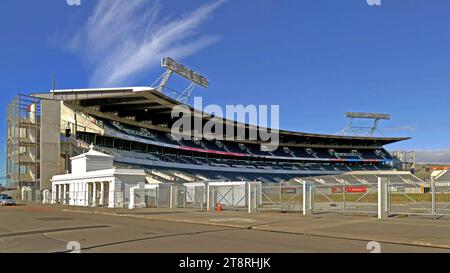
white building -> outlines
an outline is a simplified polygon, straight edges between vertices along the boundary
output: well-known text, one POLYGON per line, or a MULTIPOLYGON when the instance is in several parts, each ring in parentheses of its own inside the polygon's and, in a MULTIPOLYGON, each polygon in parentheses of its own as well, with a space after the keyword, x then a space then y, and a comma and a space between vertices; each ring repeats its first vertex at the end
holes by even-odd
POLYGON ((56 175, 52 177, 52 203, 57 203, 80 206, 106 206, 111 208, 122 207, 127 204, 132 208, 145 206, 145 200, 144 195, 136 195, 137 190, 144 192, 146 177, 145 171, 141 169, 117 169, 113 167, 113 157, 109 155, 95 151, 91 144, 89 152, 71 158, 72 174, 56 175))

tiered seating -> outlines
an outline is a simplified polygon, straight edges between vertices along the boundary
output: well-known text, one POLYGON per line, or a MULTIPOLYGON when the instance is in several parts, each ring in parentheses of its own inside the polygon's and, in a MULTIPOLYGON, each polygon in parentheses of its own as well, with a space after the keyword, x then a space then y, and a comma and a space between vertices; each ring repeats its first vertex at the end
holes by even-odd
POLYGON ((361 149, 360 154, 361 152, 361 157, 364 159, 381 159, 383 158, 375 154, 374 150, 369 150, 361 149))
MULTIPOLYGON (((289 158, 298 157, 312 159, 356 158, 361 159, 385 159, 391 157, 384 149, 355 151, 348 149, 340 149, 288 147, 280 146, 277 150, 269 152, 261 151, 259 145, 227 141, 211 141, 194 139, 190 140, 176 139, 169 134, 136 127, 107 120, 98 120, 99 126, 125 134, 166 144, 192 147, 199 149, 248 154, 248 157, 235 157, 224 155, 219 159, 217 154, 192 152, 187 152, 183 150, 177 151, 175 147, 165 149, 155 144, 143 144, 132 139, 131 143, 124 140, 117 140, 114 145, 116 149, 106 148, 110 149, 109 153, 115 153, 119 156, 140 159, 195 165, 206 165, 224 167, 230 167, 243 169, 292 170, 317 171, 333 171, 346 172, 358 170, 362 171, 367 170, 390 170, 391 166, 374 163, 359 164, 353 163, 352 164, 321 161, 303 162, 280 159, 272 159, 268 157, 262 160, 256 159, 258 155, 284 157, 289 158), (134 151, 126 151, 127 148, 134 151)), ((106 142, 100 141, 99 145, 113 146, 112 142, 106 142)))
POLYGON ((201 162, 192 157, 186 156, 180 156, 181 161, 182 160, 187 164, 203 164, 201 165, 205 164, 201 162))
POLYGON ((244 150, 239 147, 237 143, 233 142, 228 142, 224 143, 225 145, 225 150, 230 152, 241 153, 245 152, 244 150))
POLYGON ((336 164, 335 167, 338 171, 351 171, 351 169, 346 165, 340 164, 336 164))
POLYGON ((375 171, 380 169, 378 168, 374 165, 366 164, 368 165, 364 165, 363 168, 366 170, 370 170, 375 171))
POLYGON ((349 168, 354 171, 366 170, 362 167, 363 166, 358 165, 349 165, 349 168))
POLYGON ((292 161, 282 161, 278 162, 272 161, 256 161, 243 158, 244 159, 237 158, 231 159, 233 158, 210 158, 164 153, 154 152, 146 153, 138 151, 131 151, 121 150, 103 147, 99 147, 99 150, 117 157, 126 157, 132 159, 139 159, 175 163, 197 165, 206 165, 222 167, 245 168, 249 169, 286 170, 322 171, 340 171, 345 172, 358 170, 379 169, 367 164, 363 166, 355 165, 350 166, 342 164, 312 163, 303 163, 292 161))
MULTIPOLYGON (((209 180, 230 181, 260 181, 264 183, 278 183, 282 181, 292 181, 298 183, 298 181, 313 181, 319 185, 328 185, 332 186, 346 185, 365 185, 376 184, 378 177, 389 177, 391 182, 395 184, 401 183, 407 186, 416 186, 423 182, 412 174, 369 174, 359 175, 347 174, 333 175, 311 176, 291 174, 275 173, 264 173, 262 169, 260 173, 233 172, 225 171, 210 171, 191 169, 164 168, 162 167, 157 169, 147 169, 147 173, 154 179, 163 182, 171 183, 199 181, 209 180)), ((127 166, 137 168, 146 166, 120 163, 114 163, 122 168, 127 166)))
POLYGON ((316 158, 332 158, 371 159, 387 159, 391 158, 389 154, 385 150, 381 149, 375 151, 362 149, 361 151, 356 151, 357 155, 343 155, 336 156, 335 153, 341 154, 345 153, 350 154, 353 152, 347 149, 339 149, 333 150, 313 148, 281 147, 274 151, 269 152, 265 151, 261 151, 261 147, 257 145, 244 144, 236 142, 226 141, 189 140, 179 140, 174 138, 168 133, 164 133, 153 131, 143 128, 139 128, 109 120, 99 120, 97 125, 113 130, 137 137, 167 144, 179 145, 208 150, 212 150, 239 153, 247 153, 251 155, 278 156, 287 157, 316 158))
POLYGON ((323 164, 322 166, 325 170, 330 171, 336 171, 337 169, 332 165, 327 165, 323 164))
POLYGON ((335 155, 330 153, 327 149, 314 149, 315 154, 316 152, 317 157, 322 158, 336 158, 336 156, 335 155))

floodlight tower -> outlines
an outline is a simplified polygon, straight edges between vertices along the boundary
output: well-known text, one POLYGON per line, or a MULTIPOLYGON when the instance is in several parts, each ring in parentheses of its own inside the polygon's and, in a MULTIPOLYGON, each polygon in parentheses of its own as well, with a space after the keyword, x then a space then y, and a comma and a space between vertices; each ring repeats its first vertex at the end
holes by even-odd
POLYGON ((348 125, 342 130, 337 135, 345 135, 368 136, 372 136, 378 131, 382 135, 383 135, 378 128, 378 124, 380 120, 390 120, 390 114, 375 113, 355 112, 346 112, 345 115, 349 120, 348 125), (354 123, 355 118, 356 119, 371 120, 372 122, 371 126, 355 126, 354 123))
POLYGON ((178 63, 173 59, 169 57, 166 57, 161 59, 161 66, 165 68, 166 70, 152 85, 153 88, 159 82, 156 88, 158 91, 163 92, 167 95, 185 104, 190 98, 192 94, 194 87, 198 85, 206 89, 209 85, 207 78, 199 74, 183 65, 178 63), (190 85, 181 92, 170 88, 166 86, 170 78, 173 73, 175 73, 190 81, 190 85))

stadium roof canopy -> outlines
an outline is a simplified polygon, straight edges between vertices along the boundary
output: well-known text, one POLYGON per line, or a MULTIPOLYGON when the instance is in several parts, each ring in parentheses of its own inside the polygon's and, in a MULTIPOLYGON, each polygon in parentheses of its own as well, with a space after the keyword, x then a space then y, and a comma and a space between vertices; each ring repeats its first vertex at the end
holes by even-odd
MULTIPOLYGON (((177 105, 183 105, 180 102, 151 87, 123 87, 119 88, 66 89, 62 90, 53 90, 48 93, 43 93, 33 94, 33 96, 45 99, 51 99, 62 100, 65 104, 74 109, 96 117, 108 119, 132 125, 160 131, 169 132, 172 124, 176 119, 171 117, 172 108, 177 105)), ((279 130, 281 143, 299 143, 323 145, 377 146, 381 146, 410 138, 406 137, 377 137, 349 136, 305 133, 283 130, 279 130)), ((259 127, 221 118, 221 122, 239 127, 245 127, 246 131, 246 136, 248 136, 248 130, 257 130, 259 127)), ((203 115, 203 121, 206 122, 214 117, 209 114, 200 112, 190 106, 186 105, 190 110, 193 115, 203 115)))

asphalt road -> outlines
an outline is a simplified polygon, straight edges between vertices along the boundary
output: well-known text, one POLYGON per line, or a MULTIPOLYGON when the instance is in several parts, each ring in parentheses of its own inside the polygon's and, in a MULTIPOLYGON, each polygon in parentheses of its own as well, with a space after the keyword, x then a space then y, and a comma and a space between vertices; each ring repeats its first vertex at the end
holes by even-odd
MULTIPOLYGON (((172 252, 195 253, 252 252, 281 252, 285 253, 320 252, 367 252, 367 241, 329 238, 316 236, 310 236, 215 226, 142 219, 85 213, 63 212, 51 208, 19 207, 0 207, 0 252, 58 252, 65 251, 68 243, 74 241, 80 244, 82 252, 128 252, 163 253, 172 252)), ((446 250, 434 248, 393 244, 381 244, 381 252, 442 252, 446 250)))

